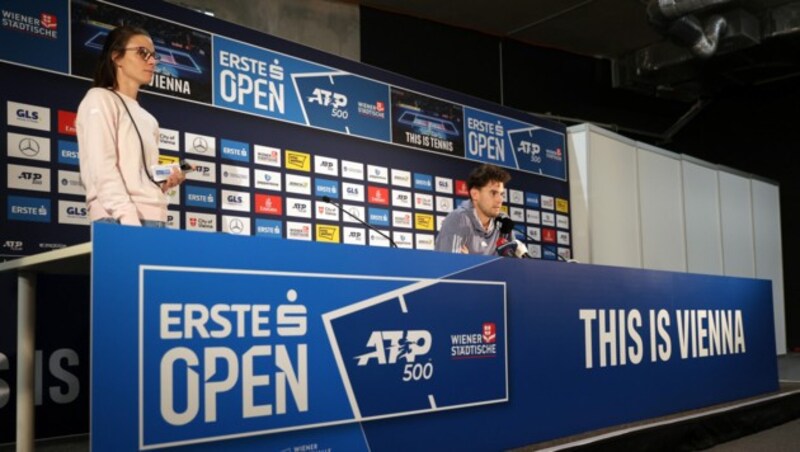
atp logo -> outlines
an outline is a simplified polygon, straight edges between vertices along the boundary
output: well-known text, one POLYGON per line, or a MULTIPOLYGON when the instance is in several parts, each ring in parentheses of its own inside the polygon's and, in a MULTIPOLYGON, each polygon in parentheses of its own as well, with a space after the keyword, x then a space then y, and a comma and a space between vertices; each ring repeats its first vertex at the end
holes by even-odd
POLYGON ((331 106, 336 109, 346 107, 348 103, 347 97, 343 94, 337 93, 319 88, 317 88, 313 91, 312 96, 308 97, 308 102, 315 103, 325 106, 331 106))
POLYGON ((379 365, 394 364, 403 359, 407 363, 414 363, 417 357, 423 356, 430 351, 432 344, 432 336, 430 332, 425 330, 420 330, 396 331, 373 331, 365 346, 373 351, 354 357, 358 360, 358 366, 365 366, 374 358, 379 365))

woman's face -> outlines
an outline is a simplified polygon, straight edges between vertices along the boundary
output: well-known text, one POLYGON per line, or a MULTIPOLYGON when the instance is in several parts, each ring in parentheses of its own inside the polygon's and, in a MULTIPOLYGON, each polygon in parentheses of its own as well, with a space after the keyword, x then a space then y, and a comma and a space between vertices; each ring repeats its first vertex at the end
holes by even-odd
POLYGON ((135 83, 137 86, 148 85, 152 79, 157 62, 154 56, 155 52, 153 41, 148 36, 142 35, 134 35, 128 41, 124 48, 120 53, 115 60, 117 75, 117 81, 119 86, 135 83))

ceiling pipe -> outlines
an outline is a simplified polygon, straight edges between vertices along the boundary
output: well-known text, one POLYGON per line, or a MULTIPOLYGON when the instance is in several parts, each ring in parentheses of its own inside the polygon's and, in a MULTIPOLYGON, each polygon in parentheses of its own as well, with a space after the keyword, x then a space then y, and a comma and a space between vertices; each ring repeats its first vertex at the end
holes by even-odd
POLYGON ((709 7, 716 6, 730 2, 730 0, 650 0, 647 6, 648 21, 660 32, 668 36, 674 41, 685 47, 689 48, 694 55, 701 58, 708 58, 715 53, 720 38, 727 26, 726 20, 722 17, 716 15, 709 18, 705 25, 693 13, 709 7))

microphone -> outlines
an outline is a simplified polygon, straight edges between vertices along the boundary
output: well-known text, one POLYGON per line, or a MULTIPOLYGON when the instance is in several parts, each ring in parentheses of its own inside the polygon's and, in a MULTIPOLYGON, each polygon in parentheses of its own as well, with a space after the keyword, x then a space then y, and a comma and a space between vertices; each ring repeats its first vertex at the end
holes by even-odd
POLYGON ((515 223, 512 219, 505 214, 501 212, 495 219, 496 226, 499 225, 501 235, 508 235, 514 229, 515 223))
POLYGON ((518 245, 517 241, 509 241, 505 238, 501 236, 498 239, 496 243, 496 251, 498 255, 505 257, 517 257, 516 252, 519 245, 518 245))
POLYGON ((357 221, 359 223, 363 225, 385 238, 389 241, 391 247, 398 248, 398 245, 388 236, 384 233, 373 226, 362 220, 355 215, 345 209, 338 203, 334 201, 328 196, 323 196, 322 199, 323 202, 331 204, 337 207, 338 209, 357 221))

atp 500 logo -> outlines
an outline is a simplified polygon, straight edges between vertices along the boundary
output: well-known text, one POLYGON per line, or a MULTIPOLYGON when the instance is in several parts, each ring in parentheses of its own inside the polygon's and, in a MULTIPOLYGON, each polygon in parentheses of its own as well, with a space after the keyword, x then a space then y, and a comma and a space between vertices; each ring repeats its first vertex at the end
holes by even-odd
POLYGON ((331 106, 331 116, 335 118, 347 119, 349 115, 348 111, 344 109, 348 103, 348 98, 343 94, 334 92, 317 87, 307 99, 309 103, 316 103, 325 107, 331 106))
POLYGON ((395 364, 399 361, 404 361, 402 381, 406 382, 411 381, 428 380, 433 376, 434 368, 432 361, 423 363, 417 362, 417 358, 426 355, 430 350, 433 342, 431 333, 426 330, 392 330, 388 331, 376 331, 372 332, 365 346, 373 351, 354 357, 358 360, 358 366, 367 366, 373 358, 379 365, 390 365, 395 364))

